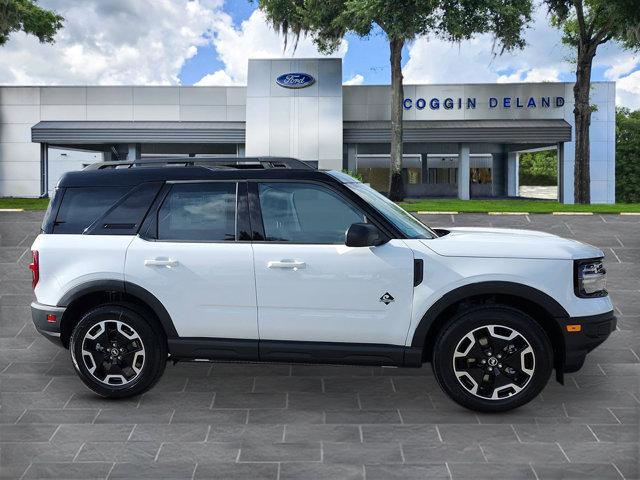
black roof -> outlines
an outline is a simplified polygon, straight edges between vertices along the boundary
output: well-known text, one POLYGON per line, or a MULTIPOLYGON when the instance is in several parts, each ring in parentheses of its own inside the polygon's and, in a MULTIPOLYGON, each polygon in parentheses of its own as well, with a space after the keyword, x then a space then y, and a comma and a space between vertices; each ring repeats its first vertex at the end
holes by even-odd
POLYGON ((237 157, 208 159, 193 157, 169 157, 163 159, 159 158, 116 162, 101 162, 90 166, 80 171, 67 172, 61 177, 58 186, 65 187, 134 186, 145 182, 162 181, 209 180, 286 179, 316 180, 333 183, 340 183, 337 179, 296 159, 272 157, 241 158, 237 157))

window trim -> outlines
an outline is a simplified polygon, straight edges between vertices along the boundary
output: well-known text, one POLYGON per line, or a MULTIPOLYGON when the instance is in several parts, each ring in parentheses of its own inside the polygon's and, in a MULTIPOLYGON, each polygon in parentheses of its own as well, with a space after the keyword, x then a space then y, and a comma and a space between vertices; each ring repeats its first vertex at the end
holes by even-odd
POLYGON ((250 219, 252 230, 252 242, 258 244, 306 245, 308 246, 319 245, 342 245, 334 243, 300 243, 284 241, 274 241, 266 239, 259 197, 259 184, 288 183, 305 184, 309 184, 325 188, 329 190, 336 195, 353 208, 363 213, 369 222, 374 225, 385 235, 390 239, 398 238, 394 233, 390 233, 388 227, 377 218, 377 212, 371 213, 372 209, 365 201, 366 209, 358 202, 354 201, 338 188, 331 184, 319 181, 306 179, 253 179, 248 181, 249 196, 250 219))
POLYGON ((219 244, 245 243, 251 240, 239 240, 239 225, 245 225, 247 221, 246 203, 246 199, 242 200, 241 196, 246 195, 246 189, 241 185, 246 182, 236 179, 220 179, 218 180, 187 180, 167 181, 162 188, 141 227, 139 237, 147 241, 161 242, 166 243, 185 243, 183 244, 196 243, 219 244), (172 189, 174 184, 201 184, 204 183, 216 183, 235 184, 236 188, 235 217, 235 227, 234 240, 196 240, 174 239, 160 239, 158 232, 158 218, 160 210, 164 204, 172 189), (244 211, 244 218, 240 218, 241 210, 241 206, 244 211))
MULTIPOLYGON (((48 233, 62 235, 85 235, 95 225, 96 221, 104 217, 106 213, 110 212, 125 199, 138 187, 134 186, 122 185, 120 186, 100 186, 92 187, 88 186, 68 187, 64 187, 58 201, 58 195, 56 194, 53 201, 52 209, 55 208, 55 216, 47 222, 49 223, 50 232, 43 232, 48 233), (56 227, 70 222, 67 221, 61 221, 59 218, 66 197, 70 194, 72 190, 87 190, 95 188, 101 188, 105 189, 114 188, 125 188, 129 188, 108 207, 106 211, 100 214, 89 223, 85 227, 81 232, 57 232, 56 227), (57 205, 54 204, 57 200, 57 205)), ((55 188, 58 190, 59 186, 55 188)))
POLYGON ((160 182, 144 182, 134 186, 110 208, 85 229, 84 235, 108 235, 102 232, 103 228, 100 226, 109 215, 118 208, 130 198, 139 193, 140 190, 146 187, 156 188, 156 191, 151 202, 149 203, 142 216, 139 222, 130 222, 136 227, 132 227, 128 230, 136 229, 133 232, 119 233, 119 235, 125 235, 134 236, 138 234, 141 230, 146 218, 152 210, 157 197, 162 194, 162 189, 164 185, 160 182))

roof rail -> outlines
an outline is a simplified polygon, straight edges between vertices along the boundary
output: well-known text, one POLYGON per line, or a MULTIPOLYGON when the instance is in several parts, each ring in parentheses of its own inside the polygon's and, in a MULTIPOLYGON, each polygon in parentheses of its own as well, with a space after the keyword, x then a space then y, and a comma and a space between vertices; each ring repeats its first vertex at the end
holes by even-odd
POLYGON ((307 170, 315 168, 300 160, 286 157, 170 157, 149 157, 140 159, 130 160, 97 162, 87 166, 85 170, 125 169, 151 166, 156 167, 201 166, 209 168, 236 169, 302 169, 307 170))

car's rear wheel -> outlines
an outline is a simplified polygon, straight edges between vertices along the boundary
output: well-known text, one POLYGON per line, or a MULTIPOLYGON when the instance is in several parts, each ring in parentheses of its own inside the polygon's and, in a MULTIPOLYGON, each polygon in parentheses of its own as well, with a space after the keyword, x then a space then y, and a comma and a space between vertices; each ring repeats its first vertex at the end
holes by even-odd
POLYGON ((436 378, 446 393, 459 404, 473 410, 485 412, 497 412, 510 410, 528 402, 537 396, 547 383, 553 366, 552 346, 545 332, 531 317, 519 310, 506 306, 492 305, 473 308, 454 316, 438 335, 434 348, 432 364, 436 378))
POLYGON ((142 311, 123 305, 114 304, 101 306, 86 313, 75 326, 70 339, 70 350, 75 369, 82 380, 91 390, 104 397, 119 398, 141 394, 153 386, 163 374, 166 363, 167 355, 166 341, 150 319, 147 319, 142 311))

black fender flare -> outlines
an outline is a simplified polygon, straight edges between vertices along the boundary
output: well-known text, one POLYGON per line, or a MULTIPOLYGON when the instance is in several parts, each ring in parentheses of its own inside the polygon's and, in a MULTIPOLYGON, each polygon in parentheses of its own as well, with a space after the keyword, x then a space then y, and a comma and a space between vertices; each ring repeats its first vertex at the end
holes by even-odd
POLYGON ((134 283, 122 280, 96 280, 84 283, 69 290, 59 301, 57 306, 62 307, 66 307, 76 300, 88 294, 100 292, 117 292, 127 294, 136 297, 148 306, 158 318, 165 333, 168 338, 174 338, 179 336, 169 314, 161 302, 152 293, 140 286, 134 283))
POLYGON ((501 281, 488 281, 464 285, 446 293, 429 308, 423 316, 413 334, 411 346, 423 349, 430 328, 441 313, 459 301, 481 295, 506 295, 523 298, 536 304, 547 312, 552 318, 566 318, 570 315, 556 300, 547 294, 533 287, 513 282, 501 281))

